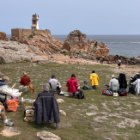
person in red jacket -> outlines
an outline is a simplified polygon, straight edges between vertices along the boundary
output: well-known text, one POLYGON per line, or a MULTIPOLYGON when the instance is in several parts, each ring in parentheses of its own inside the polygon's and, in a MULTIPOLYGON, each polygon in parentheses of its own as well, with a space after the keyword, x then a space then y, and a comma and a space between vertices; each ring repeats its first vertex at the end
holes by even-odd
POLYGON ((69 93, 73 93, 73 96, 70 97, 74 97, 76 92, 77 92, 78 88, 78 82, 77 82, 75 74, 72 74, 71 77, 67 82, 66 86, 68 87, 68 91, 69 93))
POLYGON ((30 85, 30 81, 31 82, 29 75, 28 77, 26 71, 23 72, 23 77, 21 77, 21 79, 20 84, 24 86, 29 85, 30 85))

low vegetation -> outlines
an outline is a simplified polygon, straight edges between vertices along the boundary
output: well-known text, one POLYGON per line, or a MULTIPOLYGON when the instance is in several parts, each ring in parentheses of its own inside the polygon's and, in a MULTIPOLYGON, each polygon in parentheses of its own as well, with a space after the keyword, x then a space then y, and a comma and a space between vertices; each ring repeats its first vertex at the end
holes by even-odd
MULTIPOLYGON (((140 123, 140 100, 139 96, 129 95, 126 97, 113 97, 105 96, 101 95, 102 90, 104 89, 104 85, 109 83, 110 78, 113 73, 114 75, 114 68, 108 66, 100 65, 63 65, 51 64, 41 65, 34 63, 17 63, 12 64, 0 64, 0 69, 3 74, 9 76, 11 80, 9 84, 11 87, 15 82, 17 89, 19 85, 19 81, 23 71, 27 71, 28 75, 31 77, 32 83, 35 87, 36 93, 31 93, 29 92, 22 95, 25 98, 35 99, 42 90, 43 83, 47 83, 52 74, 55 74, 57 78, 61 82, 63 91, 67 91, 66 84, 72 73, 76 74, 78 82, 82 87, 84 80, 89 81, 89 75, 94 69, 100 78, 100 84, 96 90, 92 90, 84 91, 86 99, 82 99, 72 98, 56 95, 55 94, 56 99, 61 98, 65 100, 65 103, 59 105, 59 109, 64 110, 67 114, 67 116, 60 116, 61 121, 58 126, 58 129, 54 130, 45 130, 51 132, 59 136, 63 140, 138 140, 140 135, 139 133, 140 123)), ((0 140, 37 140, 36 133, 38 131, 34 123, 23 122, 24 107, 21 103, 19 111, 15 112, 6 112, 7 116, 11 118, 15 124, 15 126, 21 133, 20 135, 9 138, 4 137, 0 135, 0 140)), ((0 123, 0 132, 3 128, 3 125, 4 124, 0 123)), ((115 74, 116 75, 120 74, 118 69, 115 74)), ((127 75, 128 78, 131 75, 127 75)))

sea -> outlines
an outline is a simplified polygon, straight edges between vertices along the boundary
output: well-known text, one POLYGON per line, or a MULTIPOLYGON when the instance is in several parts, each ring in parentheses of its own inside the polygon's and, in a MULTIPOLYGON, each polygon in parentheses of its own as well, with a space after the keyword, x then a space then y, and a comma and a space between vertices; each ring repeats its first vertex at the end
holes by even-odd
MULTIPOLYGON (((129 57, 136 57, 140 56, 140 35, 87 35, 87 40, 91 39, 94 40, 100 41, 105 43, 109 48, 110 50, 108 55, 117 55, 129 57)), ((51 35, 57 39, 64 41, 65 41, 65 40, 67 36, 68 35, 51 35)), ((10 40, 11 35, 7 35, 10 40)))

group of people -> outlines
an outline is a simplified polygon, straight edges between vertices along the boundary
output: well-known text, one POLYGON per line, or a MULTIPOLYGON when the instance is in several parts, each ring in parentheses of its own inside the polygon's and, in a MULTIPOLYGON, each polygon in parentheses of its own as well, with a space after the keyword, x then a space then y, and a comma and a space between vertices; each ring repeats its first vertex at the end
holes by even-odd
MULTIPOLYGON (((17 98, 21 96, 22 94, 22 92, 18 92, 13 90, 14 89, 8 86, 9 80, 10 80, 8 76, 4 76, 2 79, 0 76, 0 93, 2 93, 6 95, 7 95, 7 100, 11 98, 15 98, 15 97, 17 98)), ((2 120, 4 124, 4 125, 9 126, 13 126, 14 124, 11 119, 8 119, 5 114, 5 109, 2 103, 0 101, 0 115, 2 120)), ((20 84, 24 86, 29 85, 30 85, 30 81, 31 82, 29 75, 28 77, 27 74, 24 70, 23 75, 23 77, 21 77, 20 84)))
POLYGON ((125 91, 128 93, 134 93, 135 91, 136 95, 139 95, 140 93, 140 76, 138 72, 134 77, 130 79, 130 86, 128 92, 125 90, 127 90, 127 84, 128 86, 125 74, 121 73, 120 73, 118 78, 115 77, 115 75, 112 75, 112 78, 109 83, 109 89, 113 91, 115 91, 119 93, 121 93, 121 91, 125 91))
MULTIPOLYGON (((56 89, 58 90, 61 95, 62 91, 62 87, 59 81, 57 80, 55 75, 52 75, 52 76, 49 80, 43 87, 43 91, 40 93, 39 93, 37 98, 39 98, 41 96, 54 96, 54 93, 52 92, 51 91, 53 85, 56 85, 56 89)), ((108 84, 110 90, 119 92, 120 88, 122 91, 122 89, 126 90, 127 88, 127 82, 125 74, 121 73, 120 74, 118 78, 115 77, 115 75, 112 75, 112 79, 110 80, 109 85, 108 84)), ((9 77, 5 76, 2 79, 0 76, 0 93, 3 93, 7 95, 7 99, 15 97, 20 97, 22 94, 22 92, 17 92, 8 86, 9 80, 10 80, 9 77)), ((72 74, 70 78, 67 82, 66 85, 68 89, 68 93, 71 93, 71 97, 74 97, 79 88, 80 85, 78 83, 75 74, 72 74)), ((136 90, 137 96, 140 92, 140 76, 138 73, 132 78, 131 87, 129 88, 129 92, 130 91, 135 88, 136 90)), ((0 115, 4 123, 4 125, 13 126, 13 121, 12 123, 11 119, 7 119, 7 118, 5 114, 5 109, 2 103, 0 101, 0 115)), ((90 78, 92 89, 96 89, 99 84, 99 77, 95 72, 95 70, 94 69, 90 75, 90 78)), ((24 71, 20 81, 19 81, 21 85, 25 86, 29 86, 31 81, 30 77, 26 74, 28 73, 24 71)), ((34 105, 36 105, 36 102, 34 102, 34 105)))
MULTIPOLYGON (((0 93, 6 94, 7 96, 7 100, 11 98, 15 99, 14 98, 16 97, 17 98, 21 96, 22 94, 22 92, 18 92, 13 90, 14 89, 9 86, 8 87, 9 80, 10 80, 8 76, 4 76, 2 79, 0 76, 0 93)), ((39 98, 41 96, 54 96, 54 94, 55 93, 51 92, 52 86, 54 82, 56 85, 56 87, 59 91, 60 94, 62 91, 62 87, 60 83, 56 78, 55 75, 51 75, 53 76, 49 79, 48 83, 47 83, 43 86, 43 90, 40 94, 39 93, 37 98, 39 98)), ((79 86, 77 81, 76 78, 75 74, 72 74, 70 79, 68 80, 66 85, 68 88, 68 92, 73 94, 70 96, 73 97, 74 97, 76 92, 77 92, 79 86)), ((10 120, 12 119, 7 119, 6 115, 5 114, 5 109, 2 103, 0 101, 0 115, 2 120, 4 124, 5 125, 9 126, 13 126, 15 124, 10 120)), ((29 86, 31 81, 30 78, 25 71, 24 71, 20 81, 18 82, 22 85, 25 86, 29 86)), ((34 106, 36 103, 35 101, 34 106)))

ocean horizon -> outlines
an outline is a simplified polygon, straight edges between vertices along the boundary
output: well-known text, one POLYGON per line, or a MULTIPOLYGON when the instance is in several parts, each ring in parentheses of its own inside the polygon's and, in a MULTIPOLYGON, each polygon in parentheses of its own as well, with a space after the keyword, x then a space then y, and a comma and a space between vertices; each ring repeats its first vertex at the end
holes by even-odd
MULTIPOLYGON (((140 56, 140 35, 87 35, 87 41, 91 39, 93 40, 97 40, 99 42, 103 42, 108 46, 110 50, 108 55, 117 55, 129 57, 136 57, 140 56)), ((57 39, 62 40, 60 41, 65 41, 65 40, 67 36, 68 35, 51 35, 57 39)), ((7 35, 10 40, 11 35, 7 35)))

